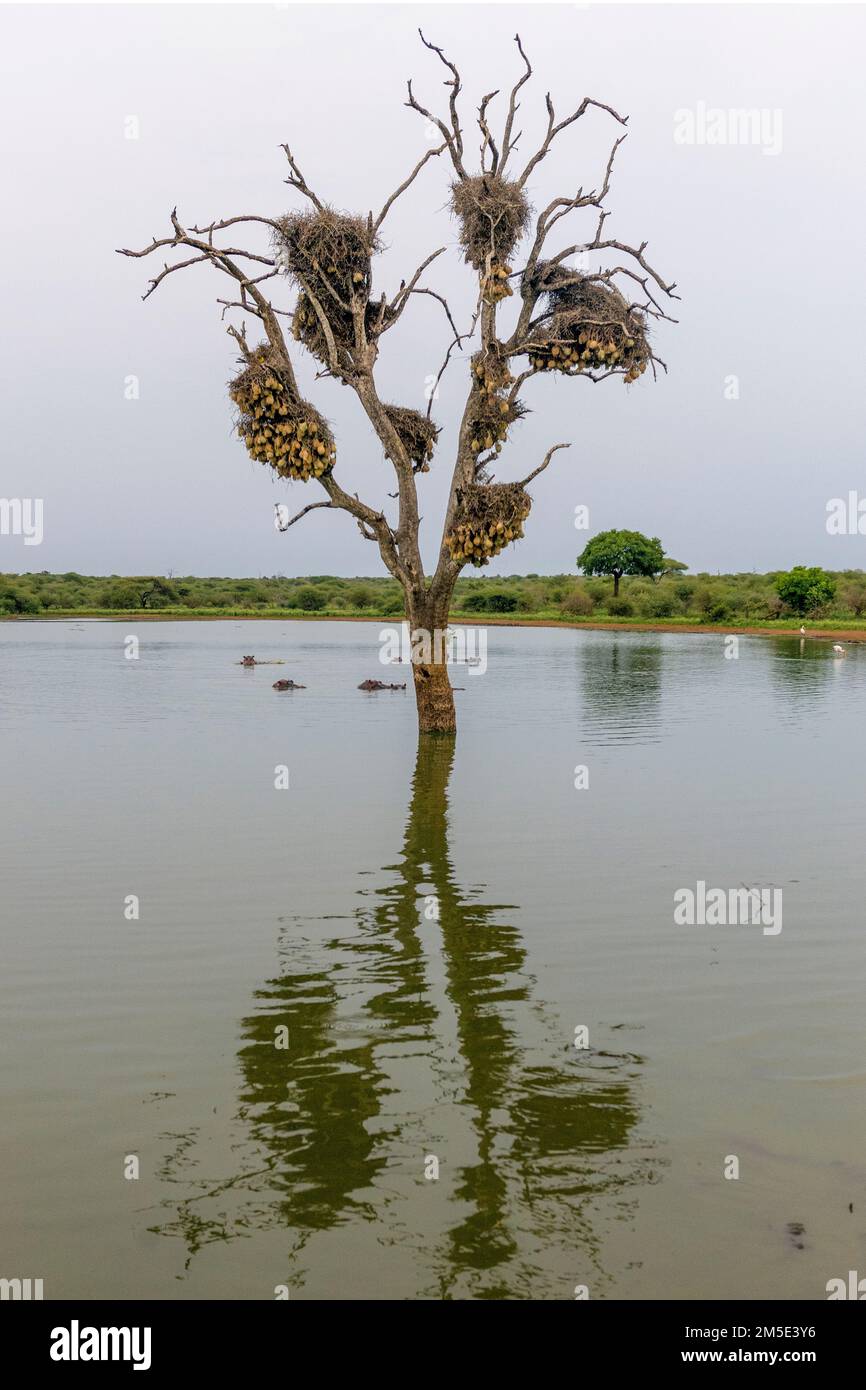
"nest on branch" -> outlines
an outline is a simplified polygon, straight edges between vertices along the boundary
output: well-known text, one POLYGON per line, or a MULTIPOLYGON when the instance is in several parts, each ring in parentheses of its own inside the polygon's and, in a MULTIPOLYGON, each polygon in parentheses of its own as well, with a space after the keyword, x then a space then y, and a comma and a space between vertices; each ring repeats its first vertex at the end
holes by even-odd
POLYGON ((511 273, 509 258, 528 225, 531 209, 524 192, 516 183, 491 174, 482 174, 461 179, 453 185, 451 205, 460 227, 459 238, 466 259, 481 275, 481 296, 485 303, 494 304, 513 294, 509 279, 511 273))
POLYGON ((335 293, 347 306, 354 294, 365 294, 369 283, 371 257, 381 248, 366 219, 325 209, 282 216, 278 221, 275 242, 276 258, 281 267, 301 283, 308 283, 321 302, 323 295, 332 301, 335 293))
POLYGON ((475 484, 460 491, 453 527, 444 539, 452 559, 460 563, 469 563, 477 567, 484 566, 509 543, 523 536, 523 526, 531 507, 531 498, 520 483, 494 483, 490 484, 475 484))
POLYGON ((385 412, 399 436, 416 472, 428 472, 440 430, 428 417, 412 409, 391 404, 385 406, 385 412))
POLYGON ((486 271, 495 266, 504 267, 528 225, 531 209, 523 190, 513 182, 488 173, 460 179, 452 188, 452 209, 460 225, 459 239, 467 262, 479 271, 486 271))
POLYGON ((503 391, 513 383, 514 379, 510 370, 507 357, 499 349, 499 345, 495 344, 476 353, 471 360, 471 371, 480 389, 490 396, 503 391))
POLYGON ((527 414, 527 408, 518 400, 511 401, 503 393, 485 391, 473 393, 468 410, 466 425, 469 447, 476 460, 480 454, 492 451, 496 456, 500 453, 510 425, 527 414))
POLYGON ((365 325, 368 334, 381 329, 385 320, 381 305, 369 303, 372 257, 381 247, 367 220, 325 208, 281 217, 275 237, 275 254, 278 265, 296 281, 300 290, 292 322, 293 336, 324 364, 331 366, 327 335, 312 300, 317 301, 330 329, 341 365, 346 365, 346 356, 355 346, 355 324, 352 308, 363 304, 365 325))
POLYGON ((538 267, 535 273, 549 299, 543 323, 537 324, 527 350, 532 366, 541 371, 558 371, 571 374, 587 371, 615 371, 622 374, 626 383, 631 383, 644 373, 652 355, 647 337, 645 316, 640 309, 630 306, 621 292, 609 283, 556 268, 538 267))
POLYGON ((248 364, 229 385, 229 396, 238 409, 237 430, 252 458, 270 466, 281 476, 303 481, 323 476, 333 467, 336 456, 334 439, 326 422, 310 403, 299 397, 293 388, 290 379, 269 346, 263 345, 253 351, 248 364))
MULTIPOLYGON (((316 359, 330 368, 331 362, 327 338, 321 319, 307 293, 303 291, 298 296, 292 320, 292 334, 296 341, 301 342, 316 359)), ((333 336, 335 348, 340 365, 348 365, 350 351, 355 348, 355 326, 352 314, 344 310, 333 299, 326 302, 320 299, 320 304, 333 336)), ((365 328, 368 339, 379 333, 392 317, 380 302, 366 302, 364 314, 365 328)))

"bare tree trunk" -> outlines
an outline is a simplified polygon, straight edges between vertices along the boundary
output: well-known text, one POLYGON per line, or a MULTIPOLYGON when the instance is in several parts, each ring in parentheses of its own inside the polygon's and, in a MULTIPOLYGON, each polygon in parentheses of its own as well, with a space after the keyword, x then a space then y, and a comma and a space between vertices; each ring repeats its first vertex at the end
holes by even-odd
POLYGON ((447 629, 451 595, 432 601, 428 594, 413 593, 407 596, 407 612, 413 649, 413 673, 418 719, 419 734, 453 735, 456 731, 456 718, 452 688, 447 665, 447 629))
POLYGON ((614 583, 614 597, 619 596, 619 587, 621 575, 621 572, 615 570, 613 571, 614 583))

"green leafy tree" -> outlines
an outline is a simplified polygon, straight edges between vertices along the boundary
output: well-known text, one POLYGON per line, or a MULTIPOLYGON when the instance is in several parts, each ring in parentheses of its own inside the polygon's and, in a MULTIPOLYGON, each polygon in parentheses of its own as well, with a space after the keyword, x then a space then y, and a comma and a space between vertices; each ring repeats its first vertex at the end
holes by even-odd
POLYGON ((795 566, 790 572, 780 575, 776 584, 776 591, 781 600, 801 615, 820 607, 832 600, 836 592, 836 580, 820 567, 795 566))
POLYGON ((489 595, 487 604, 488 610, 493 613, 508 613, 516 611, 518 606, 518 600, 516 596, 499 592, 494 592, 489 595))
POLYGON ((324 608, 327 602, 327 595, 315 587, 311 586, 305 586, 298 589, 295 593, 292 605, 304 611, 318 611, 324 608))
POLYGON ((654 577, 662 573, 667 563, 662 545, 658 538, 649 538, 636 531, 610 530, 599 534, 590 540, 577 560, 577 565, 586 575, 612 576, 614 580, 614 597, 618 597, 620 580, 624 575, 654 577))

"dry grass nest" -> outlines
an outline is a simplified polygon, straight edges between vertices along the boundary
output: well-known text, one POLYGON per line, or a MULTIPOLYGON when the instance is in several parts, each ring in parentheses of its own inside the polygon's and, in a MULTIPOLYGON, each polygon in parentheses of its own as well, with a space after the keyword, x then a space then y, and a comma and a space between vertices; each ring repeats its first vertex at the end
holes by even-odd
POLYGON ((401 440, 416 472, 428 472, 439 433, 439 428, 425 415, 410 408, 393 405, 385 405, 385 411, 401 440))
POLYGON ((251 361, 229 385, 230 397, 238 409, 237 430, 252 458, 269 465, 281 476, 303 481, 322 476, 333 467, 336 455, 335 443, 327 423, 312 405, 297 396, 286 373, 279 365, 269 347, 263 345, 253 352, 251 361))
POLYGON ((482 298, 491 304, 511 295, 509 258, 528 227, 531 209, 523 190, 513 182, 488 173, 462 179, 453 185, 451 205, 460 227, 459 239, 466 261, 482 274, 481 288, 482 298))
POLYGON ((651 359, 651 352, 647 338, 645 316, 637 309, 631 308, 622 294, 610 284, 586 277, 574 278, 573 272, 538 267, 536 275, 548 296, 548 317, 536 329, 527 350, 532 365, 538 370, 574 373, 600 370, 621 372, 626 383, 631 383, 644 373, 651 359))
POLYGON ((522 486, 516 483, 494 483, 490 484, 476 484, 462 490, 453 527, 445 539, 451 558, 460 563, 469 563, 477 567, 484 566, 509 543, 523 536, 523 526, 531 507, 531 498, 522 486))
POLYGON ((369 283, 371 257, 381 248, 366 219, 325 208, 308 212, 285 215, 278 220, 275 236, 275 250, 278 264, 300 283, 307 282, 320 300, 319 289, 333 302, 332 290, 348 305, 353 293, 364 293, 369 283))
POLYGON ((483 453, 492 451, 496 456, 500 453, 510 425, 527 414, 527 408, 517 400, 511 401, 503 395, 484 391, 473 395, 468 412, 466 425, 470 450, 476 458, 483 453))
POLYGON ((458 180, 452 187, 452 209, 460 224, 459 239, 467 262, 480 272, 492 264, 505 265, 528 225, 531 209, 523 190, 515 183, 490 174, 483 174, 458 180))
POLYGON ((471 371, 480 389, 490 396, 502 392, 513 383, 514 379, 509 367, 508 359, 503 352, 497 350, 498 345, 494 345, 476 353, 471 360, 471 371))
POLYGON ((327 320, 342 366, 346 363, 345 353, 355 346, 355 334, 352 304, 360 299, 365 305, 365 320, 368 333, 381 329, 385 320, 381 305, 368 303, 372 256, 379 251, 380 245, 366 219, 326 209, 282 216, 274 239, 277 264, 293 278, 300 289, 292 324, 293 336, 306 346, 318 360, 330 366, 327 338, 310 296, 315 298, 327 320))
MULTIPOLYGON (((292 320, 292 334, 296 341, 301 342, 317 359, 327 366, 331 365, 327 338, 319 316, 308 295, 303 290, 298 296, 292 320)), ((334 344, 340 365, 349 365, 348 355, 355 346, 355 332, 352 314, 343 310, 334 300, 329 298, 327 303, 321 298, 319 302, 326 317, 334 339, 334 344)), ((368 302, 365 307, 365 325, 368 338, 380 332, 391 317, 379 302, 368 302)))

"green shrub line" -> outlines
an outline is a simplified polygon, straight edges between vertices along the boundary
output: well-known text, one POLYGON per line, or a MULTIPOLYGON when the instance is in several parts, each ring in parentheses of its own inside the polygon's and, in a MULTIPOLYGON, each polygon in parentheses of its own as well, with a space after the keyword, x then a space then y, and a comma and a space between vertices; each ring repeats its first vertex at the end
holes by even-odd
MULTIPOLYGON (((566 625, 602 623, 651 626, 764 627, 786 631, 801 624, 829 629, 866 627, 866 573, 858 569, 828 573, 831 584, 815 582, 825 572, 798 568, 792 571, 719 575, 674 573, 657 579, 623 578, 616 597, 611 579, 562 575, 466 576, 458 581, 452 613, 454 620, 559 623, 566 625)), ((0 618, 12 619, 76 617, 190 619, 218 618, 367 619, 392 622, 403 617, 403 598, 398 584, 391 578, 317 576, 246 579, 229 578, 92 576, 42 573, 0 574, 0 618)))

